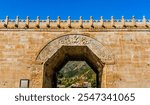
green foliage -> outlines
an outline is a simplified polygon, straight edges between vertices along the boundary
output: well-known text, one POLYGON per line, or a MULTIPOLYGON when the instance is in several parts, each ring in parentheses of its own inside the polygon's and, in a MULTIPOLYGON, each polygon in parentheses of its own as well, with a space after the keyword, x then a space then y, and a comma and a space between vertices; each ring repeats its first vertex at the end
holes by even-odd
POLYGON ((69 62, 58 72, 57 77, 58 81, 57 79, 57 86, 61 86, 70 87, 74 84, 78 84, 77 83, 81 85, 81 86, 78 87, 82 87, 83 82, 84 82, 88 83, 87 82, 91 84, 91 87, 96 87, 96 75, 95 73, 86 62, 82 61, 71 61, 69 62))

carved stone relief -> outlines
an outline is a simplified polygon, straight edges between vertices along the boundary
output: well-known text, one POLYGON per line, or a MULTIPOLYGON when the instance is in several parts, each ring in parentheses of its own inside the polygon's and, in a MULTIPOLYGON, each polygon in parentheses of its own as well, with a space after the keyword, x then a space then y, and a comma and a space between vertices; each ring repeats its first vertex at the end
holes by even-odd
POLYGON ((37 58, 37 60, 43 61, 44 62, 54 54, 57 50, 63 46, 85 46, 89 47, 94 54, 98 56, 98 58, 99 58, 105 63, 114 63, 114 57, 112 53, 104 46, 98 41, 95 39, 91 38, 87 36, 79 35, 65 35, 67 36, 63 36, 56 39, 47 44, 43 50, 42 48, 42 50, 39 54, 37 58))

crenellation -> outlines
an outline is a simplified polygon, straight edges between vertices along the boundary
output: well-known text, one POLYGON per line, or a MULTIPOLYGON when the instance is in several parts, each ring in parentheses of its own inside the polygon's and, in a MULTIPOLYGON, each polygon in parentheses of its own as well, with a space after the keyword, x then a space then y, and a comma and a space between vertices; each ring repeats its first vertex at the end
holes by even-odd
POLYGON ((114 24, 115 21, 113 16, 111 16, 111 21, 110 19, 111 23, 111 27, 115 28, 115 22, 114 24))
POLYGON ((25 28, 29 28, 29 23, 30 19, 28 15, 26 18, 25 28))
POLYGON ((60 28, 60 24, 61 20, 60 21, 60 16, 58 16, 57 19, 57 27, 60 28))
POLYGON ((16 16, 15 27, 18 28, 19 22, 19 16, 16 16))
POLYGON ((124 16, 122 16, 121 23, 122 23, 122 27, 125 27, 125 21, 124 16))
POLYGON ((9 21, 9 18, 10 17, 6 16, 5 23, 4 22, 4 26, 6 29, 9 21))
POLYGON ((83 23, 82 16, 80 16, 79 25, 80 28, 83 28, 83 23))
POLYGON ((18 15, 16 18, 17 19, 9 19, 9 18, 7 15, 5 20, 0 20, 0 29, 6 29, 4 28, 11 29, 15 29, 13 28, 21 29, 25 29, 27 28, 32 29, 36 28, 43 29, 50 28, 55 29, 60 28, 64 29, 71 28, 76 29, 81 28, 85 29, 89 28, 99 29, 103 28, 110 29, 117 28, 115 29, 130 28, 135 28, 142 29, 149 28, 150 26, 150 20, 146 19, 146 18, 144 15, 142 19, 136 19, 135 16, 132 16, 132 19, 125 19, 123 15, 121 18, 122 19, 115 19, 112 15, 110 19, 103 19, 103 16, 100 17, 100 20, 94 20, 92 16, 91 15, 89 20, 83 20, 81 15, 79 19, 80 20, 71 20, 71 18, 69 15, 67 20, 61 20, 60 16, 57 17, 57 20, 51 20, 49 16, 44 20, 40 20, 40 18, 38 15, 36 20, 30 20, 29 16, 27 16, 25 20, 20 19, 18 15))
POLYGON ((100 27, 104 27, 104 23, 103 16, 101 16, 100 19, 100 27))
POLYGON ((49 29, 50 26, 50 16, 47 16, 46 25, 49 29))
POLYGON ((70 16, 68 16, 67 25, 70 29, 71 27, 71 21, 70 16))
POLYGON ((93 22, 93 18, 94 17, 90 16, 90 22, 89 20, 90 24, 90 27, 94 28, 93 22))
POLYGON ((143 25, 143 26, 148 27, 147 25, 147 21, 145 16, 143 16, 143 21, 142 19, 143 25))
POLYGON ((40 18, 41 17, 37 16, 36 25, 37 28, 40 28, 40 18))
POLYGON ((132 26, 135 27, 136 27, 136 21, 135 16, 132 16, 132 26))

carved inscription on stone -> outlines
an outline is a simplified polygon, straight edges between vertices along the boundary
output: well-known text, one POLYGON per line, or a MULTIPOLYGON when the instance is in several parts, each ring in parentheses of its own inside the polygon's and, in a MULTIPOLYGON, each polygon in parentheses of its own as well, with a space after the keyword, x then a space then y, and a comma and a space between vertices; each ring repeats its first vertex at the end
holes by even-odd
POLYGON ((57 50, 63 46, 86 46, 100 59, 105 63, 109 62, 113 62, 114 60, 114 59, 110 51, 106 48, 98 41, 94 39, 87 36, 81 35, 65 35, 67 36, 60 37, 56 39, 51 42, 40 52, 39 57, 36 58, 43 61, 43 62, 47 62, 45 61, 47 60, 55 53, 56 53, 57 50))
POLYGON ((70 35, 66 36, 62 37, 64 38, 60 38, 58 42, 59 42, 59 44, 65 45, 63 44, 67 45, 65 44, 69 45, 73 45, 73 44, 77 45, 75 44, 84 45, 90 44, 92 40, 88 39, 86 36, 76 35, 70 35))

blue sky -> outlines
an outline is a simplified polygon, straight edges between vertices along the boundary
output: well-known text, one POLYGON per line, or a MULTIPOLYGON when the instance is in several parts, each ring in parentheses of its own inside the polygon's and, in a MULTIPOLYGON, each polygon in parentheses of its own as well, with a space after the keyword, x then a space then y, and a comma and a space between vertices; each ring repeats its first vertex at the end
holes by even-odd
POLYGON ((16 16, 18 16, 22 19, 24 19, 27 17, 25 16, 30 16, 31 19, 36 19, 36 16, 40 16, 41 19, 46 19, 46 17, 50 15, 51 19, 56 19, 58 15, 59 17, 60 15, 61 19, 67 19, 68 16, 71 16, 71 19, 79 19, 80 16, 83 16, 83 19, 89 19, 90 16, 93 16, 94 19, 99 19, 101 15, 102 16, 106 19, 110 19, 111 16, 115 16, 113 17, 117 19, 121 18, 122 15, 124 15, 126 19, 130 19, 133 15, 137 18, 141 20, 142 16, 146 16, 149 20, 150 18, 150 0, 0 0, 0 19, 4 19, 7 14, 10 18, 11 19, 15 19, 16 16))

